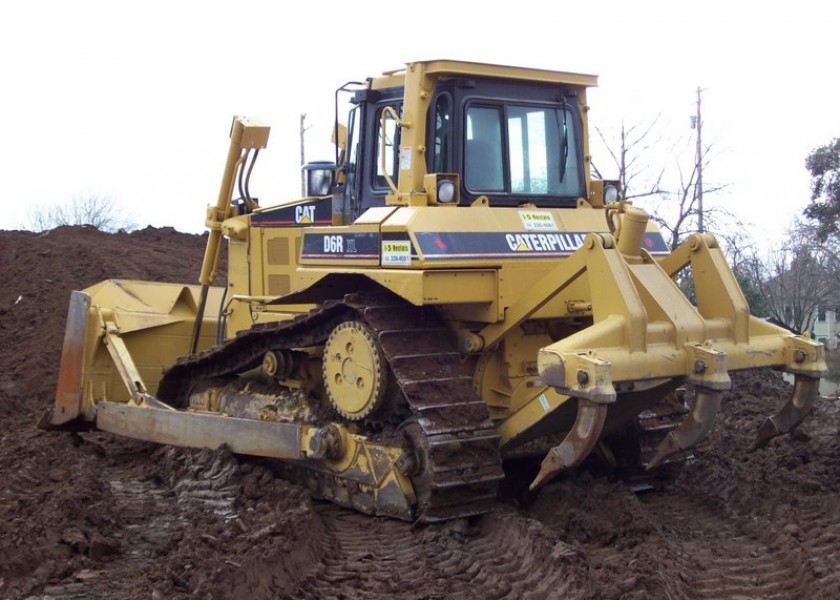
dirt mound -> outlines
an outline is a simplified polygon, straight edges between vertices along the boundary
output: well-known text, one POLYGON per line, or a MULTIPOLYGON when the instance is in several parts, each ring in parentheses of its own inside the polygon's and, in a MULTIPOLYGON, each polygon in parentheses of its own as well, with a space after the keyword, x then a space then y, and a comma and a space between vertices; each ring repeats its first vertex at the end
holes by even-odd
POLYGON ((70 292, 87 287, 107 278, 196 283, 206 243, 206 236, 183 234, 171 228, 148 228, 129 233, 108 234, 89 227, 61 227, 39 234, 21 231, 0 232, 0 253, 4 260, 0 267, 4 284, 0 289, 0 339, 4 348, 14 350, 0 355, 0 390, 34 401, 32 405, 43 406, 42 400, 33 397, 51 393, 54 386, 70 292))
POLYGON ((101 434, 43 433, 34 427, 38 414, 52 402, 69 293, 107 278, 195 282, 207 238, 159 228, 109 235, 89 228, 60 228, 46 233, 0 232, 3 284, 0 292, 0 420, 0 598, 403 598, 840 598, 840 416, 835 402, 823 401, 798 433, 772 441, 766 449, 750 454, 746 450, 762 419, 790 393, 790 387, 772 372, 738 375, 713 432, 672 484, 638 495, 621 481, 586 471, 563 474, 526 508, 500 502, 492 514, 420 528, 392 520, 371 518, 310 499, 304 490, 275 476, 271 462, 239 458, 226 452, 172 449, 101 434))

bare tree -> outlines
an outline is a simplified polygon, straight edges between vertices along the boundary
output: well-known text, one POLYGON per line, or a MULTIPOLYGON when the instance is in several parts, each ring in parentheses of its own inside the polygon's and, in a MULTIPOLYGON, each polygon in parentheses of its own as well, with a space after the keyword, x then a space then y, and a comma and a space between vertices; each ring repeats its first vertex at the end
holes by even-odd
MULTIPOLYGON (((656 195, 662 193, 661 184, 665 169, 653 170, 645 161, 651 153, 652 148, 662 143, 662 136, 656 131, 661 113, 645 126, 634 125, 628 126, 622 121, 618 136, 618 145, 610 142, 601 128, 595 127, 597 133, 618 172, 618 179, 625 199, 629 200, 656 195)), ((603 177, 597 167, 592 165, 597 177, 603 177)))
MULTIPOLYGON (((617 172, 625 200, 641 200, 651 214, 651 219, 659 225, 671 248, 675 248, 689 234, 699 230, 698 167, 707 170, 713 156, 714 143, 704 144, 699 157, 694 152, 690 159, 685 147, 686 139, 670 142, 660 135, 658 127, 660 116, 643 126, 635 125, 629 127, 622 121, 617 137, 607 135, 599 127, 594 128, 617 172), (666 165, 659 167, 650 164, 651 157, 663 155, 662 148, 667 148, 667 155, 674 157, 673 168, 666 165), (690 160, 691 168, 682 166, 690 160)), ((704 207, 703 217, 711 228, 718 227, 732 216, 719 208, 704 207)), ((704 184, 702 194, 709 195, 725 189, 728 184, 704 184)), ((602 178, 602 172, 593 164, 595 175, 602 178)), ((694 143, 688 140, 693 148, 694 143)))
POLYGON ((821 244, 817 242, 815 229, 797 221, 792 226, 788 237, 790 241, 773 251, 763 265, 755 265, 755 269, 764 269, 757 277, 760 289, 766 299, 771 316, 795 331, 804 332, 811 330, 820 307, 825 306, 838 290, 837 269, 837 257, 831 252, 824 252, 821 244))
POLYGON ((137 226, 129 219, 119 214, 113 199, 108 196, 89 195, 75 197, 67 204, 47 206, 33 206, 27 212, 27 220, 26 229, 41 232, 61 226, 89 226, 100 230, 113 232, 121 229, 128 230, 133 229, 137 226))
POLYGON ((748 302, 751 314, 758 317, 770 317, 770 311, 765 297, 761 289, 761 284, 765 275, 766 267, 760 256, 758 244, 749 232, 749 228, 741 226, 737 228, 722 228, 716 237, 737 280, 748 302))
POLYGON ((755 240, 749 232, 749 225, 739 221, 739 227, 736 228, 728 227, 721 229, 720 233, 716 232, 715 235, 722 248, 730 266, 736 272, 750 269, 749 265, 758 258, 759 250, 758 245, 755 240))
MULTIPOLYGON (((699 230, 698 222, 700 214, 697 190, 698 163, 694 162, 689 170, 684 169, 679 160, 675 160, 675 169, 677 173, 677 185, 671 190, 663 190, 658 193, 659 201, 652 203, 652 220, 658 224, 665 234, 671 248, 675 248, 691 233, 699 230)), ((717 207, 703 208, 703 215, 707 225, 706 229, 714 229, 720 226, 720 222, 732 218, 731 214, 717 207)), ((711 143, 703 147, 701 159, 703 171, 706 170, 711 162, 713 144, 711 143)), ((724 190, 729 184, 716 184, 704 187, 703 194, 708 195, 724 190)))

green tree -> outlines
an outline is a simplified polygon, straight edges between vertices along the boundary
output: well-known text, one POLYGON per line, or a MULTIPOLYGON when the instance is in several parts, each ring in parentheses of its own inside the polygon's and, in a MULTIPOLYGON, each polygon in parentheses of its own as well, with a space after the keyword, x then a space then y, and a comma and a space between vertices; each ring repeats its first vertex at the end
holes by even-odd
POLYGON ((742 290, 749 305, 751 314, 756 317, 763 318, 770 316, 770 311, 767 299, 759 288, 755 284, 752 278, 747 273, 736 270, 734 274, 742 290))
POLYGON ((813 150, 806 159, 806 166, 811 176, 811 204, 805 208, 805 215, 816 222, 818 238, 822 241, 839 234, 838 221, 840 217, 840 138, 835 138, 829 143, 813 150))

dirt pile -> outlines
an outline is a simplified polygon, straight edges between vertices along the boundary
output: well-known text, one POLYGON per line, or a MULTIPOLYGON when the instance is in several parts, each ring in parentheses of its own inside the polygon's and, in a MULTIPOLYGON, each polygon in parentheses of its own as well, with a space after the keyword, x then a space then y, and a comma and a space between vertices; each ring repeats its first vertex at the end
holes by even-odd
POLYGON ((588 472, 569 473, 544 489, 533 505, 526 508, 500 502, 492 514, 421 528, 386 519, 375 519, 311 500, 302 489, 276 477, 270 461, 242 459, 221 451, 178 450, 97 434, 44 433, 34 428, 38 415, 52 400, 69 292, 110 277, 189 282, 196 280, 206 238, 159 228, 111 235, 84 228, 61 228, 46 233, 0 232, 2 287, 0 291, 0 527, 0 598, 403 598, 840 598, 840 418, 836 402, 823 401, 798 433, 775 440, 756 454, 746 451, 761 420, 791 392, 777 374, 762 372, 738 376, 734 390, 727 394, 714 432, 674 481, 661 490, 635 495, 625 483, 588 472))

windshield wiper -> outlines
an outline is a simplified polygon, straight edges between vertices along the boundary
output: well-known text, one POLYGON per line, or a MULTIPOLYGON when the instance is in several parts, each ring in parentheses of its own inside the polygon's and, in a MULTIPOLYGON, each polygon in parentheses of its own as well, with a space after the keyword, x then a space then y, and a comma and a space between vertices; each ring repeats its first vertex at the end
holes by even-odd
POLYGON ((565 98, 562 103, 562 112, 563 116, 562 129, 557 115, 557 111, 555 109, 555 118, 557 122, 558 132, 560 135, 560 148, 559 179, 560 184, 564 182, 567 167, 569 150, 567 119, 567 106, 565 98))

